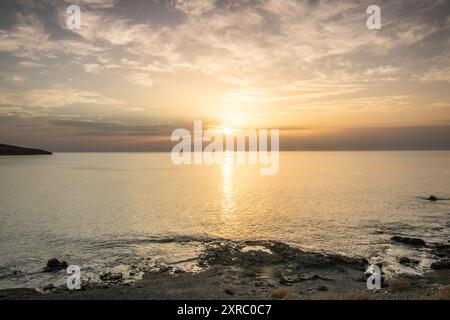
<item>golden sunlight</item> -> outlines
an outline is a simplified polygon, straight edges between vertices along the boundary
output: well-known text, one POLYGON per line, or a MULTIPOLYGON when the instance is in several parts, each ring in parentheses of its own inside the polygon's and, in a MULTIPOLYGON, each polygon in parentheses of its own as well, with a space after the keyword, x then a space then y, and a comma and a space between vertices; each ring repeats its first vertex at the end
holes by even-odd
POLYGON ((232 128, 226 127, 222 127, 222 128, 224 135, 229 136, 233 135, 234 131, 232 128))

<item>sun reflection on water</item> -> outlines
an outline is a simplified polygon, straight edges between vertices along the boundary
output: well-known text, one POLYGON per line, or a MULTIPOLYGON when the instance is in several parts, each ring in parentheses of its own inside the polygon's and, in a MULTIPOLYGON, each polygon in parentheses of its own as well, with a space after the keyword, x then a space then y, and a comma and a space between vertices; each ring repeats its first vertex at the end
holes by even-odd
POLYGON ((226 152, 224 155, 223 174, 223 194, 222 209, 224 213, 233 213, 235 210, 234 198, 233 185, 233 177, 234 153, 230 152, 226 152))

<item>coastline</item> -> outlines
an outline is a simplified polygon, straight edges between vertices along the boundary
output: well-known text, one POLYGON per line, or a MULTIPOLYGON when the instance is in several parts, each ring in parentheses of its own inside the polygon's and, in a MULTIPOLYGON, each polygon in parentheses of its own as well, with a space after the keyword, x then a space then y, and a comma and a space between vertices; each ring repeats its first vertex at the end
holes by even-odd
POLYGON ((52 155, 53 153, 49 151, 37 149, 21 147, 17 146, 2 144, 0 144, 0 156, 22 156, 43 155, 52 155))
MULTIPOLYGON (((216 241, 208 244, 208 248, 198 259, 198 265, 204 269, 198 273, 187 273, 169 266, 162 266, 158 269, 145 273, 141 280, 131 283, 125 283, 119 275, 109 274, 101 284, 85 284, 80 291, 69 291, 64 287, 50 288, 44 293, 31 289, 12 289, 0 291, 0 300, 98 300, 244 300, 269 300, 273 299, 302 300, 361 300, 450 299, 450 271, 448 267, 436 269, 422 276, 401 275, 390 279, 384 279, 381 290, 368 290, 366 284, 368 276, 366 272, 368 261, 363 258, 351 258, 338 255, 304 251, 279 242, 259 241, 234 242, 230 241, 216 241)), ((443 261, 448 261, 448 246, 442 244, 439 248, 443 261)))

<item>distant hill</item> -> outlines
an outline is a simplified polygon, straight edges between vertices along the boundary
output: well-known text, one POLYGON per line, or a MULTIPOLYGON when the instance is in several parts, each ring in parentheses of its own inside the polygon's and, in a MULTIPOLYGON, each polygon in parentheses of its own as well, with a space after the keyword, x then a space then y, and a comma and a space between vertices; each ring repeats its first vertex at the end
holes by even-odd
POLYGON ((25 148, 21 147, 2 144, 0 144, 0 156, 24 155, 52 155, 52 152, 36 149, 25 148))

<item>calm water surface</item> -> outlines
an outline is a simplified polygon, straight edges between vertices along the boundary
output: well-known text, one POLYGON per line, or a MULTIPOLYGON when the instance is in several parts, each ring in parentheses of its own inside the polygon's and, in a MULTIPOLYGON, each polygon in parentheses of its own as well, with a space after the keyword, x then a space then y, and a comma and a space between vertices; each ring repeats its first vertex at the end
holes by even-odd
POLYGON ((220 238, 239 240, 267 239, 284 241, 303 248, 365 257, 387 261, 391 271, 414 272, 400 268, 395 259, 404 254, 422 259, 421 270, 426 271, 431 261, 426 251, 415 251, 391 244, 389 240, 392 235, 418 236, 430 242, 447 242, 450 238, 450 202, 432 203, 418 199, 432 194, 450 198, 450 152, 299 152, 280 154, 280 173, 274 177, 260 176, 259 167, 233 165, 231 158, 222 166, 173 166, 168 153, 154 154, 125 153, 121 154, 59 154, 49 157, 0 157, 0 288, 44 285, 63 281, 51 275, 43 275, 39 272, 49 258, 56 257, 80 266, 93 278, 105 270, 123 270, 136 261, 164 262, 186 268, 196 268, 188 259, 198 255, 202 249, 201 239, 220 238))

